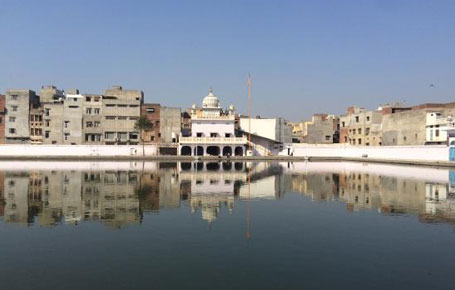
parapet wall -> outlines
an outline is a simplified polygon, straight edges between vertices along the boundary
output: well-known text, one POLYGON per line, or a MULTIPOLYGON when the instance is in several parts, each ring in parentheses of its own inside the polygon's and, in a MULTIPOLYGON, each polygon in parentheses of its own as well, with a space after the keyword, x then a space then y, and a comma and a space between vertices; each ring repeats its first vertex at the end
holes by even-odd
MULTIPOLYGON (((62 158, 67 157, 132 157, 137 156, 139 157, 143 155, 143 149, 142 145, 41 145, 19 144, 7 144, 3 145, 0 145, 0 158, 31 157, 45 158, 58 157, 62 158)), ((144 148, 145 156, 156 156, 157 152, 156 145, 145 145, 144 148)))
POLYGON ((423 145, 419 146, 353 146, 341 144, 328 145, 298 144, 293 144, 293 154, 297 157, 324 157, 347 158, 365 158, 389 160, 411 160, 434 161, 449 161, 449 147, 442 145, 437 145, 427 146, 423 145))

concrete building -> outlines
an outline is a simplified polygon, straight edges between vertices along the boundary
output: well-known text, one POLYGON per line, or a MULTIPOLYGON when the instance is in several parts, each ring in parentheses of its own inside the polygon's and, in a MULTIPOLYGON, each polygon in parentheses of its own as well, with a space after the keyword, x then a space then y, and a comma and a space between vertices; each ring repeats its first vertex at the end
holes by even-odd
POLYGON ((147 144, 153 143, 157 143, 161 141, 160 126, 160 108, 161 108, 160 104, 152 103, 146 103, 141 106, 141 116, 143 116, 149 120, 152 126, 152 129, 146 132, 142 132, 142 140, 147 144))
POLYGON ((159 135, 161 143, 174 143, 178 142, 178 138, 181 133, 181 108, 166 107, 162 106, 160 109, 160 118, 159 125, 160 123, 159 131, 160 129, 159 135))
POLYGON ((63 125, 64 103, 64 95, 62 90, 58 90, 55 86, 43 86, 39 92, 40 96, 40 100, 41 106, 43 110, 43 144, 63 144, 63 125))
POLYGON ((43 117, 44 111, 41 106, 36 106, 38 107, 31 108, 30 111, 30 143, 33 144, 42 144, 43 142, 43 117))
POLYGON ((5 143, 30 143, 30 123, 29 119, 31 107, 38 102, 38 99, 35 92, 27 89, 18 89, 16 90, 10 90, 6 91, 6 108, 5 139, 5 143))
POLYGON ((235 113, 234 106, 231 105, 228 110, 222 110, 218 97, 214 95, 211 89, 209 93, 203 100, 201 109, 194 104, 191 110, 191 137, 186 137, 180 136, 179 141, 179 153, 182 155, 195 155, 199 156, 203 155, 220 156, 218 155, 230 156, 235 155, 241 156, 245 154, 245 146, 247 142, 246 138, 236 136, 235 127, 235 113))
MULTIPOLYGON (((288 126, 283 118, 252 118, 251 121, 251 134, 266 138, 280 143, 292 143, 292 127, 288 126)), ((240 130, 249 133, 249 118, 241 117, 239 124, 240 130)))
POLYGON ((143 103, 143 92, 138 90, 125 90, 120 86, 113 86, 112 88, 106 90, 103 96, 103 110, 102 108, 104 143, 107 144, 127 145, 125 144, 134 145, 139 144, 139 132, 135 128, 135 124, 140 116, 141 110, 141 106, 143 103))
POLYGON ((103 98, 101 95, 89 94, 83 94, 82 115, 82 143, 86 144, 97 145, 104 144, 103 131, 103 98))
POLYGON ((375 110, 366 110, 363 108, 352 106, 347 109, 346 115, 340 116, 340 143, 348 143, 352 145, 367 146, 382 146, 382 114, 381 109, 375 110))
POLYGON ((0 144, 4 144, 5 142, 5 120, 6 108, 5 95, 0 94, 0 144))
POLYGON ((62 126, 63 130, 63 144, 72 145, 82 144, 83 138, 82 128, 83 112, 83 103, 85 99, 84 95, 76 94, 66 94, 65 99, 63 103, 63 116, 62 120, 63 122, 62 126))
POLYGON ((302 143, 319 144, 326 144, 339 143, 339 117, 333 115, 321 114, 316 114, 312 116, 312 121, 308 121, 303 123, 302 138, 302 143))
MULTIPOLYGON (((276 155, 284 149, 287 144, 292 144, 292 127, 287 124, 282 118, 256 118, 251 120, 251 146, 252 150, 251 154, 264 156, 271 155, 276 155)), ((239 120, 239 129, 245 137, 248 136, 250 125, 250 119, 242 116, 239 120)))
MULTIPOLYGON (((400 110, 390 111, 383 109, 383 120, 382 124, 383 138, 383 145, 389 146, 400 145, 423 145, 427 143, 427 113, 437 112, 441 113, 441 117, 455 116, 455 103, 440 104, 428 103, 400 110)), ((436 118, 434 122, 438 122, 436 118)), ((433 126, 439 125, 435 123, 433 126)))

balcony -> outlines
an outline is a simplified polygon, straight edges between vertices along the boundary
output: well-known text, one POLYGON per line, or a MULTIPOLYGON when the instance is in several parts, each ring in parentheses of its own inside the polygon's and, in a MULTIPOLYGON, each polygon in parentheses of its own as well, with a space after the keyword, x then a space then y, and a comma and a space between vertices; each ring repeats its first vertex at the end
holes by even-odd
POLYGON ((180 137, 180 144, 235 144, 242 145, 247 143, 247 138, 245 137, 180 137))

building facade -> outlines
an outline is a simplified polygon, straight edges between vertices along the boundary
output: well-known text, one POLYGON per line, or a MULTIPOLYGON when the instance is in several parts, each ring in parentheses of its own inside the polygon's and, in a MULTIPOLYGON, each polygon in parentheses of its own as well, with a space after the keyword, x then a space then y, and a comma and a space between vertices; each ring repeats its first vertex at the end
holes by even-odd
POLYGON ((382 114, 381 110, 366 110, 363 108, 352 106, 347 109, 346 115, 342 115, 339 120, 340 126, 340 143, 347 143, 351 145, 366 146, 382 146, 382 114))
POLYGON ((35 92, 27 89, 20 89, 16 90, 8 90, 5 97, 6 103, 6 108, 5 137, 5 143, 30 143, 30 109, 38 100, 35 92))
POLYGON ((143 103, 143 92, 138 90, 125 90, 120 86, 113 86, 112 88, 106 90, 103 96, 103 110, 102 108, 104 143, 107 145, 135 145, 139 144, 139 132, 135 128, 135 122, 139 119, 141 112, 141 106, 143 103))
POLYGON ((142 139, 145 144, 157 143, 160 142, 161 137, 160 130, 160 108, 161 108, 160 104, 152 103, 144 103, 141 107, 141 116, 145 117, 151 124, 151 130, 142 132, 142 139))
POLYGON ((339 131, 340 127, 339 122, 339 117, 333 115, 321 114, 314 114, 311 121, 304 122, 302 128, 302 143, 317 144, 328 144, 339 143, 339 131))

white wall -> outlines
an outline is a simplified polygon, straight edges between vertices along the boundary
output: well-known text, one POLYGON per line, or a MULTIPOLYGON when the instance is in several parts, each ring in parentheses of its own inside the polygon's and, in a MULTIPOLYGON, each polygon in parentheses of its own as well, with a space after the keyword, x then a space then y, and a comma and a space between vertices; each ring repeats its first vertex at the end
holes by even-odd
MULTIPOLYGON (((6 144, 4 145, 0 145, 0 156, 10 157, 17 156, 24 157, 28 156, 33 157, 71 157, 78 156, 82 157, 93 156, 103 156, 107 157, 112 156, 112 157, 119 156, 143 156, 142 145, 52 145, 6 144)), ((145 156, 152 156, 157 155, 156 145, 145 145, 145 156)))
MULTIPOLYGON (((411 146, 351 146, 347 144, 325 145, 295 144, 292 144, 294 156, 325 157, 361 158, 365 155, 372 159, 406 160, 439 161, 449 161, 449 147, 442 145, 436 145, 427 146, 423 145, 411 146)), ((287 152, 283 152, 279 155, 287 155, 287 152)))
POLYGON ((195 137, 197 136, 197 133, 203 133, 203 137, 210 137, 210 133, 218 133, 220 137, 225 137, 225 133, 231 134, 232 138, 234 135, 234 120, 216 120, 210 119, 212 120, 198 120, 192 121, 192 136, 195 137))

